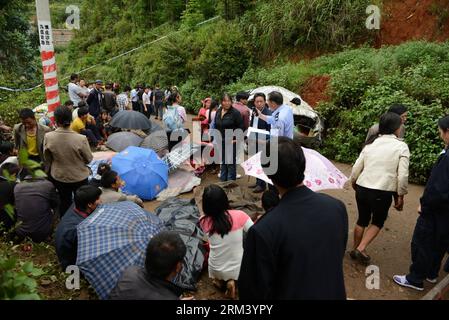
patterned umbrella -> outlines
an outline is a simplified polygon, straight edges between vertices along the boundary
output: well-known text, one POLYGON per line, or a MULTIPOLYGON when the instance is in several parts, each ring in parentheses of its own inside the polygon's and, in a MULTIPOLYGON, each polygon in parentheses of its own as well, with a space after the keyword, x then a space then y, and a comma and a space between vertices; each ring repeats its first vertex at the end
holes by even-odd
POLYGON ((164 223, 156 216, 146 211, 134 203, 129 201, 100 205, 93 214, 86 219, 77 227, 78 243, 77 265, 95 290, 101 299, 107 299, 111 291, 116 285, 122 273, 127 267, 135 265, 144 267, 146 248, 151 238, 164 229, 164 223))
MULTIPOLYGON (((326 158, 316 151, 311 149, 303 148, 306 160, 306 164, 304 184, 309 188, 314 191, 330 189, 343 189, 346 182, 347 182, 348 178, 326 158)), ((243 163, 241 165, 247 175, 255 177, 272 184, 272 182, 265 174, 261 165, 261 151, 243 163)))

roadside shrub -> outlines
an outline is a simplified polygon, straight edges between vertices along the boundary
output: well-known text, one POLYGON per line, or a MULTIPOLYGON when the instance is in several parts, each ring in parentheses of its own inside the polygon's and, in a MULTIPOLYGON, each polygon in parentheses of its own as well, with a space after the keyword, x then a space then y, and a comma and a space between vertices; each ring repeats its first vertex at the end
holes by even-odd
POLYGON ((198 79, 203 88, 212 90, 217 89, 238 79, 241 77, 249 65, 250 59, 250 53, 247 46, 247 41, 239 30, 238 26, 230 22, 221 22, 220 26, 215 34, 213 34, 201 53, 200 57, 194 62, 193 76, 198 79))

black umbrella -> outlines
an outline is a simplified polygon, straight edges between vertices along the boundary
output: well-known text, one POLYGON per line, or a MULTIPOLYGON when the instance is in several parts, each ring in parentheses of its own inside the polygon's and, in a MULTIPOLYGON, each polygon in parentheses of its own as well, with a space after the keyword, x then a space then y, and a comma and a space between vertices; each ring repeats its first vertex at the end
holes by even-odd
POLYGON ((117 113, 112 119, 110 123, 111 128, 112 127, 126 129, 147 130, 151 130, 151 122, 146 116, 139 112, 127 110, 125 110, 117 113))

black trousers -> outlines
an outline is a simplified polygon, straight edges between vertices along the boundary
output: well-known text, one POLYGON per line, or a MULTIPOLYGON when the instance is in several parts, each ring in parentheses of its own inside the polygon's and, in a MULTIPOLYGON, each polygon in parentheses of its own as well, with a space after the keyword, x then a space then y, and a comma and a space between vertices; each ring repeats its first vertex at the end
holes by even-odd
POLYGON ((134 111, 140 112, 141 110, 141 108, 139 102, 132 101, 132 107, 134 111))
POLYGON ((392 203, 393 197, 393 192, 378 190, 371 189, 362 187, 357 185, 356 192, 356 199, 358 210, 359 217, 358 218, 357 225, 361 227, 367 227, 371 223, 376 226, 382 229, 387 218, 389 209, 392 203))
POLYGON ((61 219, 73 203, 73 198, 76 191, 80 187, 88 184, 88 179, 79 182, 71 183, 60 182, 60 181, 51 178, 51 180, 58 191, 60 199, 60 203, 58 209, 61 219))
POLYGON ((418 286, 423 286, 423 281, 427 278, 434 279, 438 277, 443 258, 449 247, 449 213, 422 213, 418 218, 412 239, 411 246, 412 263, 410 267, 410 271, 406 279, 411 283, 418 286))

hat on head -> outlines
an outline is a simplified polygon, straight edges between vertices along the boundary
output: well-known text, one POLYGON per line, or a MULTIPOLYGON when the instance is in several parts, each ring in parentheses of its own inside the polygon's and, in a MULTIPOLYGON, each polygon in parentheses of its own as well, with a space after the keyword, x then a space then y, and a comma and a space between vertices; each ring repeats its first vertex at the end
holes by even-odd
POLYGON ((101 80, 96 80, 95 83, 98 84, 103 84, 103 81, 101 80))

